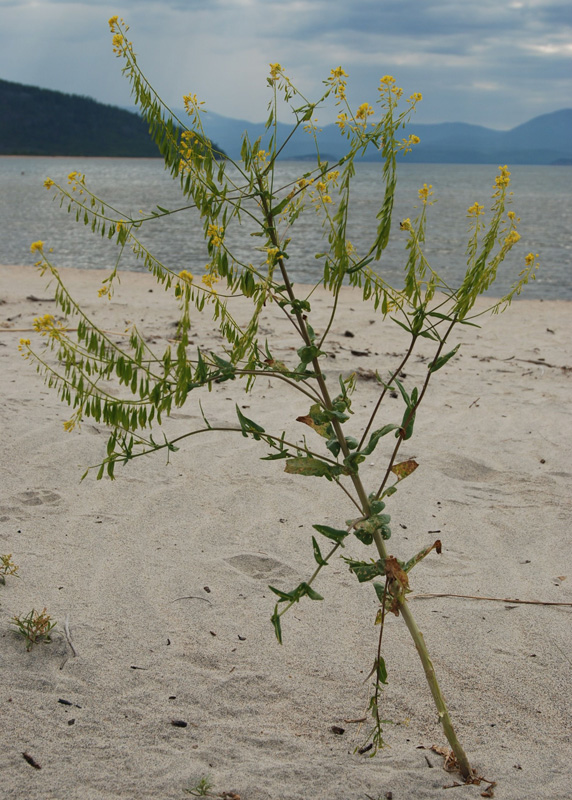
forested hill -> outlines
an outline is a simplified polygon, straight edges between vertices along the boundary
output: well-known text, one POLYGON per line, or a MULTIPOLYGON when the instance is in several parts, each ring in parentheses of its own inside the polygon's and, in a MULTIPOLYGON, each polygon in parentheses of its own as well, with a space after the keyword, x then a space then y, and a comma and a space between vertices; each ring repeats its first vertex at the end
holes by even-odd
POLYGON ((158 147, 151 139, 146 122, 136 113, 100 103, 89 98, 0 80, 0 155, 87 156, 124 157, 159 157, 158 147))

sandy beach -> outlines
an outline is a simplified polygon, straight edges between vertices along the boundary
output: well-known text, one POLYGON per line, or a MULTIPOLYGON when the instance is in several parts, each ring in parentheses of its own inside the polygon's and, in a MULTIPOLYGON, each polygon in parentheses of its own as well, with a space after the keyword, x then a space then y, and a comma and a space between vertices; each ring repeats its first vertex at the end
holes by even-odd
MULTIPOLYGON (((79 431, 64 433, 63 424, 72 414, 17 350, 36 316, 56 312, 46 282, 33 267, 0 266, 1 483, 0 555, 10 553, 20 572, 0 586, 0 794, 7 800, 182 800, 201 778, 209 777, 214 795, 245 800, 454 800, 480 797, 489 784, 450 788, 460 777, 443 771, 443 758, 429 748, 446 744, 413 643, 400 617, 387 618, 383 644, 389 682, 382 699, 387 747, 374 758, 356 753, 366 734, 360 722, 368 705, 368 676, 377 646, 375 591, 354 578, 340 559, 324 570, 316 586, 325 602, 304 601, 283 618, 284 645, 277 644, 270 619, 275 601, 268 584, 288 590, 313 573, 312 523, 340 526, 354 512, 341 491, 327 481, 284 474, 282 462, 260 461, 268 449, 259 443, 219 432, 185 441, 167 465, 162 453, 116 469, 116 481, 79 477, 104 457, 106 438, 103 427, 87 419, 79 431), (57 623, 52 642, 27 651, 10 618, 45 607, 57 623)), ((571 797, 572 727, 572 606, 508 603, 512 599, 572 604, 571 508, 572 446, 572 304, 519 300, 503 315, 482 320, 482 329, 462 329, 460 353, 436 375, 402 455, 421 464, 387 505, 392 517, 391 553, 406 559, 439 537, 443 554, 431 554, 411 572, 412 595, 433 593, 501 598, 504 602, 453 597, 412 597, 410 604, 423 632, 460 738, 477 773, 492 782, 498 800, 567 800, 571 797)), ((347 290, 330 337, 326 369, 329 381, 358 370, 355 423, 359 424, 378 397, 372 370, 385 376, 398 362, 406 335, 347 290)), ((161 354, 173 336, 178 306, 147 274, 124 273, 113 303, 96 297, 103 272, 61 270, 73 294, 103 328, 119 332, 135 321, 161 354)), ((171 435, 200 423, 199 398, 210 423, 236 423, 235 401, 247 416, 280 433, 285 412, 293 435, 304 435, 296 417, 309 411, 304 398, 265 378, 246 396, 236 383, 221 383, 179 409, 165 425, 171 435)), ((277 309, 268 307, 262 329, 279 337, 278 357, 287 359, 298 344, 277 309)), ((196 346, 219 347, 217 326, 208 316, 192 328, 196 346)), ((312 323, 317 330, 328 320, 329 296, 320 293, 313 302, 312 323)), ((407 370, 406 386, 417 385, 428 365, 415 357, 407 370)), ((373 489, 384 459, 380 449, 363 470, 373 489)), ((373 555, 355 540, 346 549, 348 555, 368 558, 373 555)), ((394 416, 401 419, 403 401, 396 399, 394 416)))

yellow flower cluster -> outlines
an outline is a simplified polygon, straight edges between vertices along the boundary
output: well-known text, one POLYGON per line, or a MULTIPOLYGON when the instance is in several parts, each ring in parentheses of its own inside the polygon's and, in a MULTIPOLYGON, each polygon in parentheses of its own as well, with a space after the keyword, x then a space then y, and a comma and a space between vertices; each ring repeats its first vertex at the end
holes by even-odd
POLYGON ((414 134, 410 134, 408 138, 403 138, 398 148, 400 150, 405 154, 411 151, 413 146, 420 142, 420 138, 414 134))
POLYGON ((52 179, 48 178, 44 181, 44 186, 47 190, 51 189, 51 187, 55 185, 54 181, 52 179))
POLYGON ((265 164, 269 155, 270 154, 266 151, 261 149, 257 153, 257 157, 259 161, 263 164, 265 164))
POLYGON ((30 356, 29 349, 31 343, 30 339, 25 338, 21 338, 19 341, 18 349, 26 359, 30 356))
POLYGON ((54 316, 48 313, 41 317, 37 317, 33 321, 34 330, 44 336, 48 336, 52 338, 61 338, 61 334, 66 330, 65 326, 55 320, 54 316))
POLYGON ((270 63, 270 81, 275 82, 279 77, 282 71, 282 66, 278 63, 270 63))
POLYGON ((183 100, 185 109, 190 116, 193 112, 200 111, 204 112, 204 110, 200 107, 204 105, 204 101, 199 101, 196 94, 189 94, 183 96, 183 100))
POLYGON ((367 117, 371 116, 375 113, 371 105, 366 102, 359 106, 356 112, 355 116, 357 120, 363 120, 363 121, 367 120, 367 117))
POLYGON ((413 229, 410 218, 407 218, 401 222, 400 223, 400 229, 410 231, 414 230, 413 229))
POLYGON ((467 211, 467 217, 478 217, 484 214, 484 206, 477 203, 479 202, 475 202, 467 211))
POLYGON ((117 55, 122 55, 123 52, 125 39, 123 35, 119 33, 115 33, 112 38, 112 42, 113 52, 117 55))
POLYGON ((39 240, 37 241, 32 243, 30 247, 31 252, 35 252, 42 253, 44 244, 43 241, 39 240))
POLYGON ((432 185, 427 185, 425 182, 423 186, 418 192, 418 196, 425 206, 429 202, 429 198, 434 194, 432 190, 432 185))
POLYGON ((340 112, 335 123, 339 127, 342 132, 344 132, 347 124, 348 124, 348 115, 344 112, 340 112))
POLYGON ((213 289, 213 285, 217 283, 221 279, 216 270, 211 264, 207 264, 205 268, 209 270, 209 272, 201 277, 202 282, 207 288, 211 290, 213 294, 216 294, 216 290, 213 289))
POLYGON ((207 235, 210 239, 211 244, 216 247, 218 247, 222 245, 224 233, 224 229, 222 226, 218 226, 214 224, 209 224, 207 231, 207 235))
POLYGON ((349 77, 340 65, 339 67, 331 70, 328 82, 334 86, 334 94, 338 99, 336 104, 338 105, 346 99, 346 90, 347 82, 343 79, 349 77))
POLYGON ((527 268, 530 268, 534 263, 536 259, 538 259, 539 255, 531 252, 525 257, 525 264, 527 268))
POLYGON ((499 166, 500 173, 495 179, 495 185, 500 188, 500 187, 507 187, 510 183, 510 177, 511 173, 508 169, 507 165, 503 166, 499 166))
POLYGON ((188 283, 192 283, 193 281, 193 276, 190 272, 186 270, 183 270, 179 272, 179 277, 188 283))
POLYGON ((520 234, 516 230, 512 230, 507 236, 504 241, 504 243, 507 247, 511 247, 515 244, 521 239, 520 234))
POLYGON ((265 263, 270 266, 274 266, 276 262, 276 257, 279 252, 279 248, 275 247, 267 247, 266 249, 267 257, 265 263))
POLYGON ((413 104, 422 101, 422 94, 417 92, 410 95, 409 99, 408 97, 408 102, 413 104))

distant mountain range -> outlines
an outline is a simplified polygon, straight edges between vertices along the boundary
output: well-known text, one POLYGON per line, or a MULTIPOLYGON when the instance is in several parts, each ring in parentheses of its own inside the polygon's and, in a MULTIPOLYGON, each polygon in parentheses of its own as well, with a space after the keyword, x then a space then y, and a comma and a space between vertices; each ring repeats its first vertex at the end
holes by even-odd
MULTIPOLYGON (((417 124, 414 118, 406 133, 415 133, 421 140, 406 157, 407 161, 416 163, 521 164, 572 165, 572 109, 564 109, 537 117, 508 131, 499 131, 476 125, 461 123, 417 124)), ((240 158, 240 144, 246 130, 252 143, 260 136, 263 149, 268 138, 263 125, 230 118, 209 111, 203 118, 203 124, 207 135, 219 144, 232 159, 240 158)), ((335 124, 323 126, 318 138, 322 159, 336 160, 343 155, 346 141, 335 124)), ((288 159, 304 159, 312 157, 312 140, 300 129, 288 143, 282 156, 288 159)), ((278 123, 278 141, 284 141, 292 129, 290 125, 278 123)), ((379 160, 379 154, 374 151, 365 155, 365 160, 379 160)))
MULTIPOLYGON (((149 136, 146 124, 137 113, 97 102, 92 99, 0 80, 0 155, 55 155, 133 157, 157 157, 159 152, 149 136)), ((420 136, 420 143, 406 156, 409 162, 442 163, 488 163, 572 165, 572 108, 539 116, 509 131, 500 131, 462 123, 446 123, 431 125, 411 123, 407 131, 420 136)), ((217 146, 235 160, 239 159, 242 136, 247 132, 252 142, 262 136, 261 148, 267 146, 268 136, 262 123, 253 123, 209 112, 203 116, 204 131, 217 146)), ((321 155, 325 160, 337 160, 344 152, 346 141, 334 123, 323 127, 319 135, 321 155)), ((312 140, 300 129, 287 144, 282 157, 286 159, 308 159, 313 157, 312 140)), ((278 123, 278 139, 282 142, 292 130, 290 125, 278 123)), ((366 160, 378 160, 379 154, 372 152, 365 156, 366 160)), ((186 117, 185 111, 176 112, 183 121, 186 117)))

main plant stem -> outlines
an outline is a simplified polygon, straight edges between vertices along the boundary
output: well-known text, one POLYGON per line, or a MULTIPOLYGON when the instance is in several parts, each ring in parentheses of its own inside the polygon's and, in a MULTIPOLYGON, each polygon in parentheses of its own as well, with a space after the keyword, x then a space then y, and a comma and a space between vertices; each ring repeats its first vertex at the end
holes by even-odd
MULTIPOLYGON (((439 720, 459 766, 460 771, 464 779, 468 780, 472 775, 472 770, 466 754, 458 739, 436 676, 434 668, 422 634, 413 616, 406 598, 402 595, 398 595, 399 610, 413 640, 424 669, 426 678, 437 709, 439 720)), ((374 539, 381 558, 385 559, 388 554, 383 540, 377 532, 374 539)))

